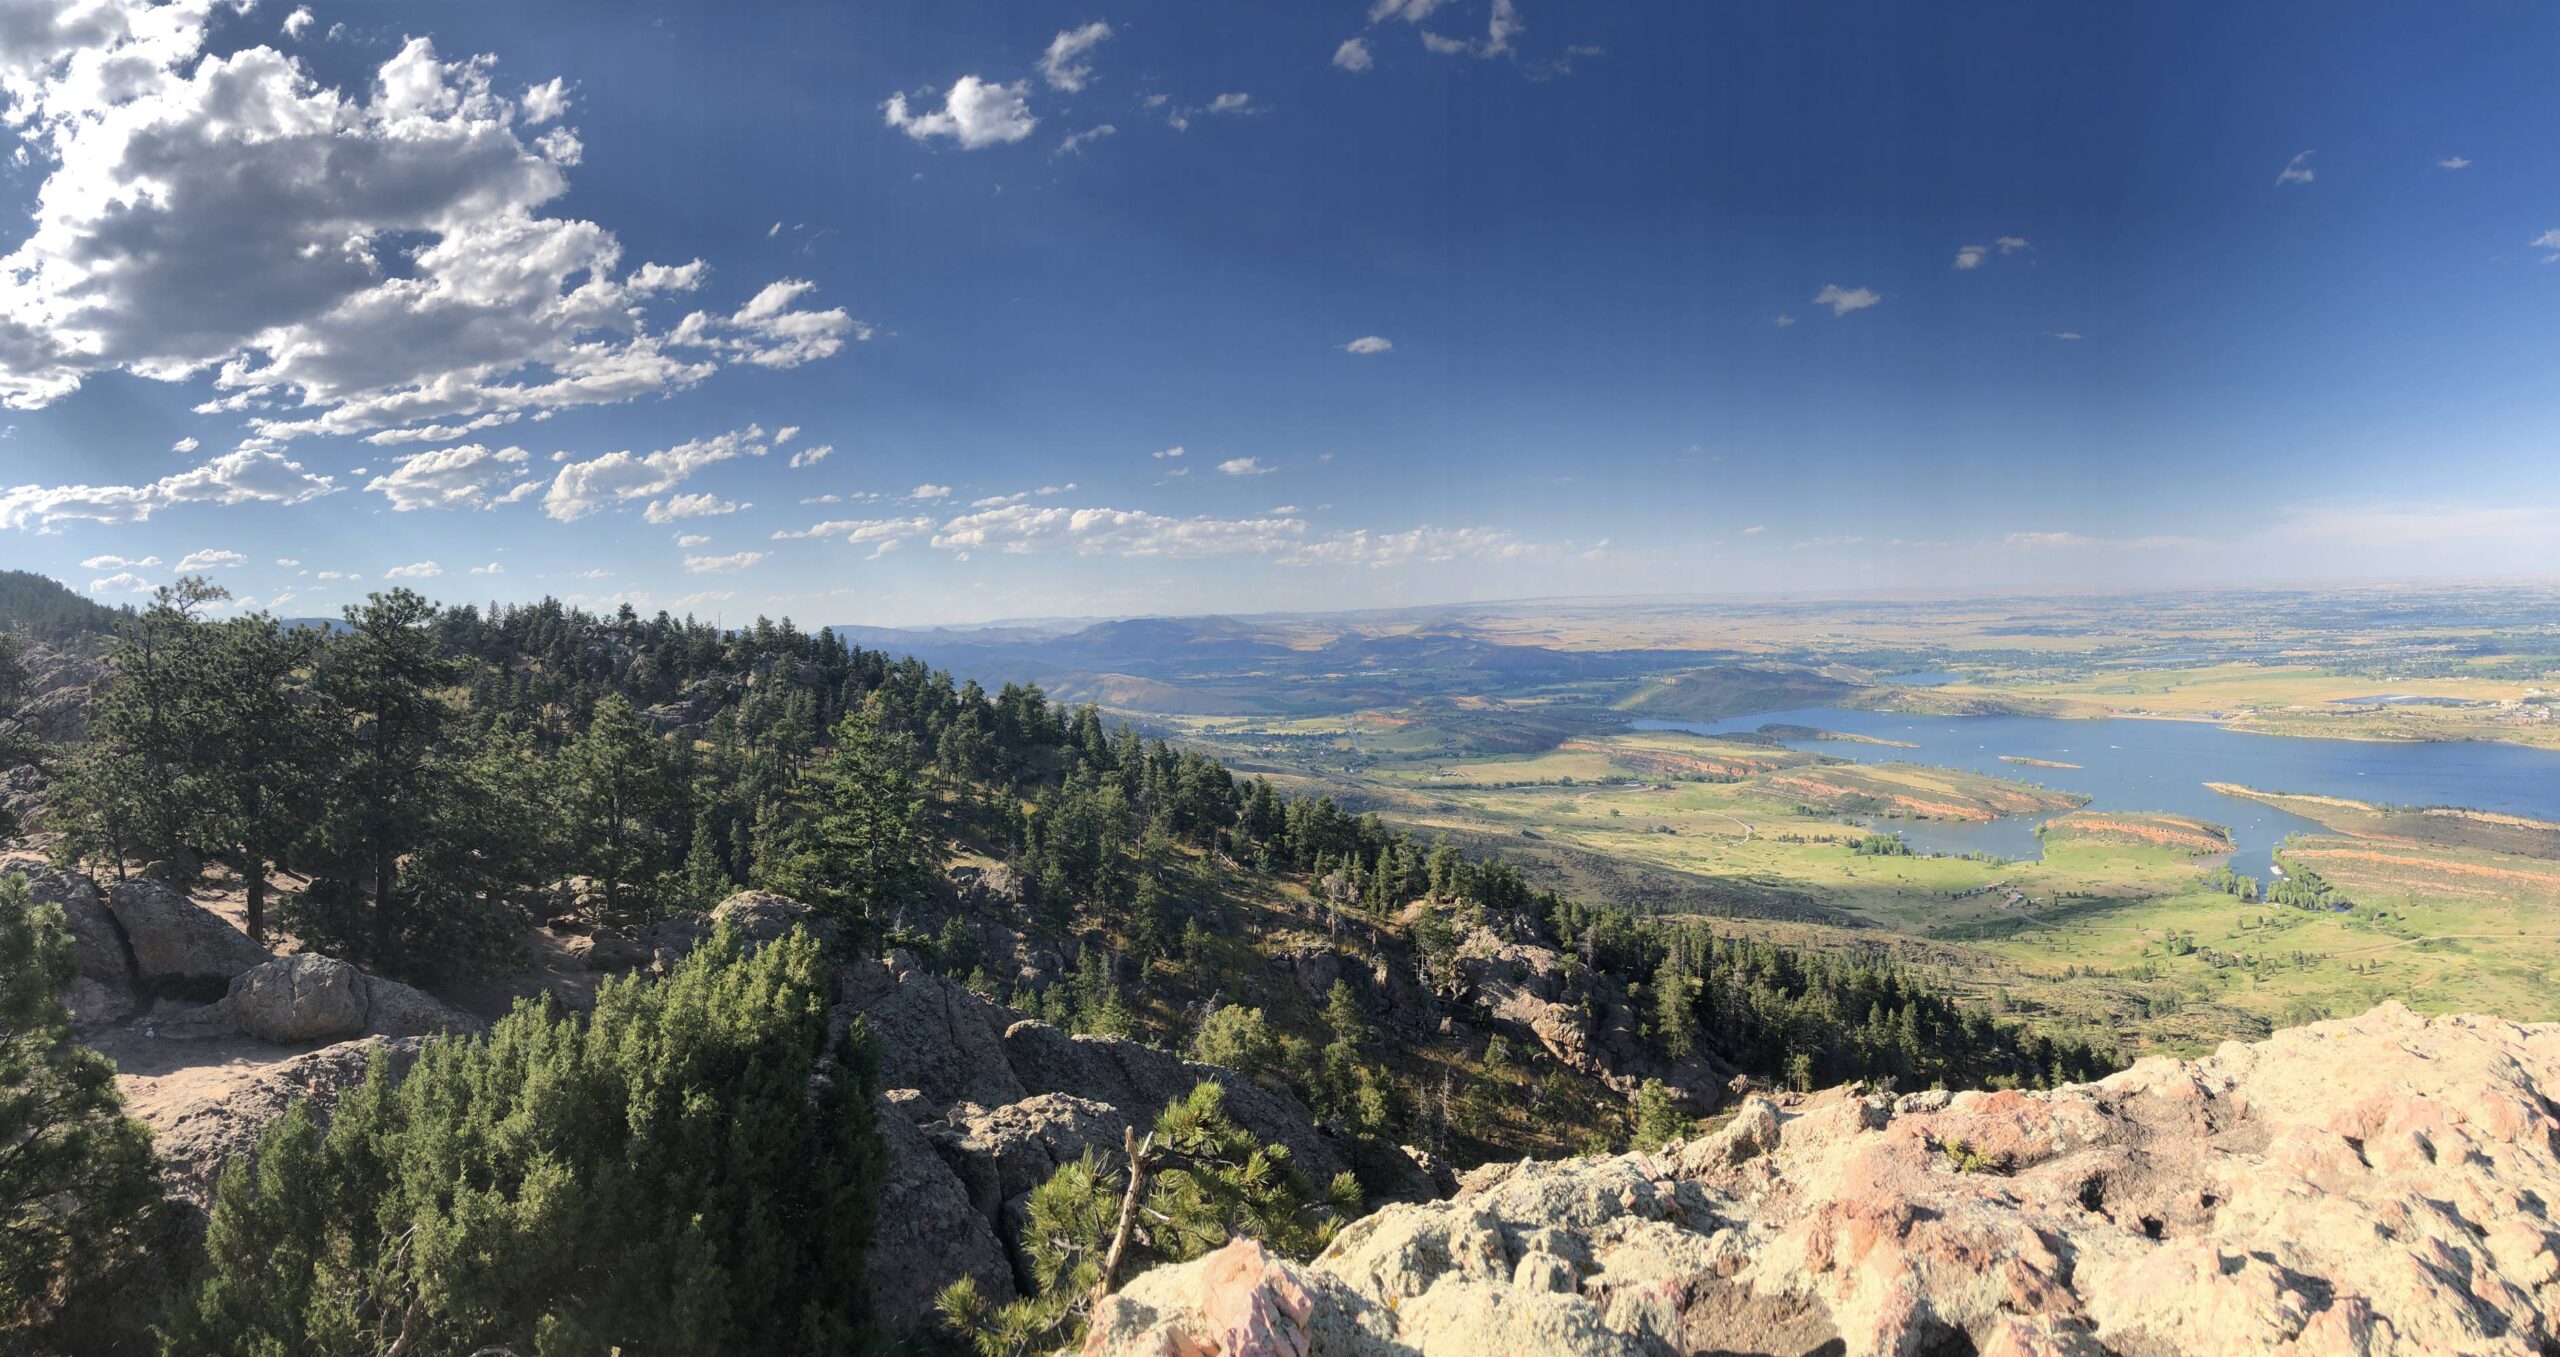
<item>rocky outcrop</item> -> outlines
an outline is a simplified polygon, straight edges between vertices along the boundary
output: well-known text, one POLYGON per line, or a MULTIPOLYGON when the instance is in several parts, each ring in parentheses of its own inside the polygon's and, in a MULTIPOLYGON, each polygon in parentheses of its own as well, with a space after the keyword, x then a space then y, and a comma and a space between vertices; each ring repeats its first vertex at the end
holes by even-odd
POLYGON ((1120 1153, 1131 1118, 1109 1104, 1065 1094, 1041 1094, 989 1111, 955 1110, 947 1119, 925 1122, 920 1129, 956 1176, 978 1214, 1000 1228, 1008 1224, 1009 1207, 1045 1181, 1058 1168, 1091 1151, 1107 1155, 1120 1153))
POLYGON ((1015 1296, 1013 1268, 988 1219, 976 1207, 928 1138, 893 1101, 879 1107, 879 1121, 887 1153, 875 1235, 865 1259, 872 1305, 882 1321, 895 1330, 924 1330, 935 1324, 934 1297, 944 1286, 964 1275, 976 1278, 983 1295, 999 1304, 1015 1296))
POLYGON ((782 939, 797 927, 804 927, 831 949, 837 940, 837 928, 806 903, 768 892, 750 890, 734 893, 711 911, 710 924, 728 923, 736 927, 749 945, 782 939))
POLYGON ((364 976, 366 1003, 364 1035, 379 1037, 396 1038, 442 1035, 478 1035, 487 1028, 480 1019, 411 986, 379 976, 364 976))
POLYGON ((259 1039, 284 1044, 343 1039, 363 1032, 367 1011, 366 976, 348 963, 314 953, 272 959, 234 977, 225 1000, 239 1032, 259 1039))
POLYGON ((269 959, 266 951, 224 918, 194 903, 177 889, 153 878, 135 877, 116 883, 105 895, 106 909, 131 951, 139 986, 148 992, 208 998, 225 992, 232 978, 269 959))
POLYGON ((1476 928, 1463 937, 1455 964, 1462 996, 1490 1018, 1525 1032, 1561 1065, 1599 1080, 1622 1095, 1631 1096, 1646 1079, 1659 1079, 1699 1111, 1717 1107, 1735 1071, 1704 1055, 1668 1061, 1639 1038, 1639 1023, 1622 985, 1588 970, 1567 966, 1567 958, 1550 946, 1505 937, 1490 928, 1476 928))
POLYGON ((860 961, 840 970, 838 995, 846 1015, 862 1014, 881 1043, 884 1087, 914 1089, 937 1114, 958 1102, 990 1107, 1018 1101, 1032 1092, 1015 1073, 1006 1054, 1004 1035, 1013 1020, 1011 1012, 923 969, 910 953, 895 950, 886 961, 860 961))
MULTIPOLYGON (((882 1230, 923 1241, 911 1248, 874 1244, 874 1301, 894 1328, 929 1326, 933 1293, 965 1272, 991 1296, 1012 1296, 1019 1264, 1008 1248, 1020 1227, 1026 1195, 1054 1170, 1090 1149, 1118 1154, 1124 1128, 1149 1125, 1161 1109, 1206 1079, 1225 1084, 1229 1115, 1264 1141, 1287 1146, 1294 1163, 1319 1185, 1347 1167, 1346 1157, 1295 1099, 1233 1073, 1126 1041, 1077 1036, 1025 1019, 926 969, 909 953, 894 950, 885 960, 853 963, 839 971, 837 1018, 848 1025, 859 1016, 880 1041, 892 1194, 883 1195, 882 1230), (1002 1285, 984 1273, 991 1258, 1002 1285)), ((1428 1192, 1428 1179, 1407 1161, 1401 1167, 1428 1192)))
POLYGON ((73 942, 78 975, 110 988, 129 990, 135 985, 134 964, 123 936, 102 900, 96 881, 83 873, 63 871, 37 862, 18 860, 0 866, 0 873, 24 874, 35 901, 56 903, 63 911, 68 932, 73 942))
POLYGON ((393 1073, 405 1072, 423 1043, 366 1038, 330 1045, 275 1063, 208 1070, 188 1080, 183 1092, 151 1110, 153 1143, 172 1196, 202 1210, 209 1206, 213 1188, 226 1159, 253 1150, 265 1129, 300 1099, 310 1098, 315 1112, 325 1117, 347 1090, 359 1083, 377 1051, 391 1062, 393 1073))
POLYGON ((1225 1111, 1236 1123, 1266 1143, 1288 1147, 1296 1167, 1319 1186, 1349 1167, 1344 1158, 1314 1125, 1311 1113, 1290 1094, 1264 1087, 1228 1069, 1189 1061, 1130 1041, 1072 1035, 1042 1022, 1015 1022, 1004 1034, 1004 1057, 1017 1078, 1032 1093, 1066 1093, 1108 1104, 1151 1124, 1157 1112, 1207 1079, 1226 1086, 1225 1111))
POLYGON ((1468 1175, 1451 1201, 1386 1208, 1349 1226, 1312 1265, 1292 1265, 1242 1241, 1206 1258, 1134 1279, 1096 1315, 1086 1354, 1486 1354, 1925 1353, 2141 1357, 2202 1353, 2532 1356, 2560 1349, 2560 1103, 2560 1027, 2465 1017, 2423 1019, 2390 1004, 2360 1018, 2295 1029, 2197 1061, 2150 1059, 2106 1080, 2052 1091, 1753 1099, 1716 1133, 1656 1154, 1488 1167, 1468 1175))

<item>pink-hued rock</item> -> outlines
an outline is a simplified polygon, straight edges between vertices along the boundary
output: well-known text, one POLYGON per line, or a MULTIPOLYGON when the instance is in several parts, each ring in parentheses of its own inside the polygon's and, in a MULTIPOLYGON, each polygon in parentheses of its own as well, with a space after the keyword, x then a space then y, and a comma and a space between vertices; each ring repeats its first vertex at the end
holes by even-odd
POLYGON ((1753 1099, 1722 1132, 1660 1154, 1477 1169, 1449 1202, 1389 1207, 1352 1225, 1313 1263, 1296 1266, 1246 1245, 1133 1280, 1097 1317, 1086 1357, 1204 1353, 1801 1353, 1835 1341, 1852 1357, 1960 1349, 2011 1357, 2171 1357, 2172 1353, 2540 1355, 2560 1344, 2560 1114, 2560 1027, 2469 1017, 2425 1019, 2388 1004, 2354 1020, 2316 1024, 2195 1061, 2151 1059, 2106 1080, 2052 1091, 1753 1099))

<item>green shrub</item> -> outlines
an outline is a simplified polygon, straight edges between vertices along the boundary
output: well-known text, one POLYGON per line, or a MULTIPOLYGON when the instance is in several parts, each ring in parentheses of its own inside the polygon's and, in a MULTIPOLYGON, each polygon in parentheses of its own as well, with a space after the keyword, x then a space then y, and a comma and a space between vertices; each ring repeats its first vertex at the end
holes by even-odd
POLYGON ((283 1117, 219 1182, 208 1235, 209 1274, 181 1309, 171 1353, 311 1357, 350 1352, 466 1353, 501 1346, 528 1357, 857 1352, 869 1341, 863 1272, 884 1153, 873 1122, 877 1059, 862 1028, 830 1042, 827 977, 815 941, 800 933, 750 954, 726 927, 662 981, 611 980, 585 1020, 522 1004, 484 1039, 432 1043, 402 1080, 380 1058, 323 1132, 304 1106, 283 1117))

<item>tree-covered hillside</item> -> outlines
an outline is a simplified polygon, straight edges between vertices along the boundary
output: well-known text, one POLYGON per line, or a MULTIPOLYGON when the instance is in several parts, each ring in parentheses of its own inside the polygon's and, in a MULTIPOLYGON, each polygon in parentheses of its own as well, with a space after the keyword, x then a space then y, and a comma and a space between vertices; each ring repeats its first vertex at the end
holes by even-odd
POLYGON ((14 631, 45 642, 61 642, 83 635, 111 631, 118 623, 121 613, 84 597, 48 576, 22 570, 0 570, 0 630, 14 631))
MULTIPOLYGON (((995 690, 779 621, 726 630, 685 618, 585 612, 556 604, 442 607, 405 590, 375 595, 328 630, 218 612, 219 590, 186 580, 122 621, 80 743, 51 751, 43 826, 54 859, 113 879, 137 873, 185 885, 217 863, 238 884, 253 935, 433 985, 507 975, 545 925, 626 936, 755 888, 812 905, 841 962, 899 952, 1027 1018, 1172 1049, 1291 1093, 1344 1143, 1418 1148, 1457 1165, 1684 1135, 1736 1074, 1774 1087, 1869 1079, 1902 1085, 2039 1085, 2096 1074, 2111 1057, 1963 1010, 1882 955, 1811 954, 1726 935, 1705 922, 1587 906, 1538 888, 1516 867, 1272 785, 1013 683, 995 690)), ((298 1263, 235 1315, 207 1293, 197 1317, 236 1335, 326 1329, 298 1263)), ((379 1289, 405 1265, 359 1237, 327 1262, 379 1289)), ((224 1185, 234 1221, 256 1221, 263 1179, 224 1185)), ((415 1148, 335 1146, 323 1155, 355 1155, 375 1175, 415 1148)), ((1053 1329, 1079 1313, 1048 1308, 978 1321, 1053 1329)), ((542 1224, 487 1221, 489 1249, 542 1224)), ((424 1179, 362 1188, 432 1200, 424 1179)), ((506 1028, 530 1059, 552 1037, 506 1028)), ((368 1093, 381 1116, 428 1114, 368 1093)), ((603 1310, 560 1321, 607 1333, 603 1310)))

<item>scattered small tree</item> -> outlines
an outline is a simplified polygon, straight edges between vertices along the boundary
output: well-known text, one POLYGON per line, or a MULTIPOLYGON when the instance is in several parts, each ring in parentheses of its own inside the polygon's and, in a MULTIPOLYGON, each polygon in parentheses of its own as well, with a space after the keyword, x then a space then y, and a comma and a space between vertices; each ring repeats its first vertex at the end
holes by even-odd
POLYGON ((1681 1111, 1676 1097, 1661 1080, 1647 1079, 1640 1085, 1633 1101, 1633 1146, 1638 1149, 1651 1150, 1687 1136, 1694 1126, 1694 1120, 1681 1111))
POLYGON ((1346 1172, 1319 1194, 1290 1161, 1286 1147, 1263 1145, 1225 1114, 1223 1086, 1208 1080, 1163 1110, 1147 1138, 1130 1134, 1117 1163, 1093 1151, 1062 1167, 1031 1193, 1023 1239, 1037 1291, 999 1308, 967 1276, 945 1288, 937 1302, 948 1326, 969 1339, 983 1357, 1017 1357, 1073 1344, 1097 1303, 1124 1277, 1150 1266, 1195 1258, 1240 1235, 1259 1239, 1276 1252, 1299 1259, 1314 1256, 1358 1206, 1358 1189, 1346 1172))

